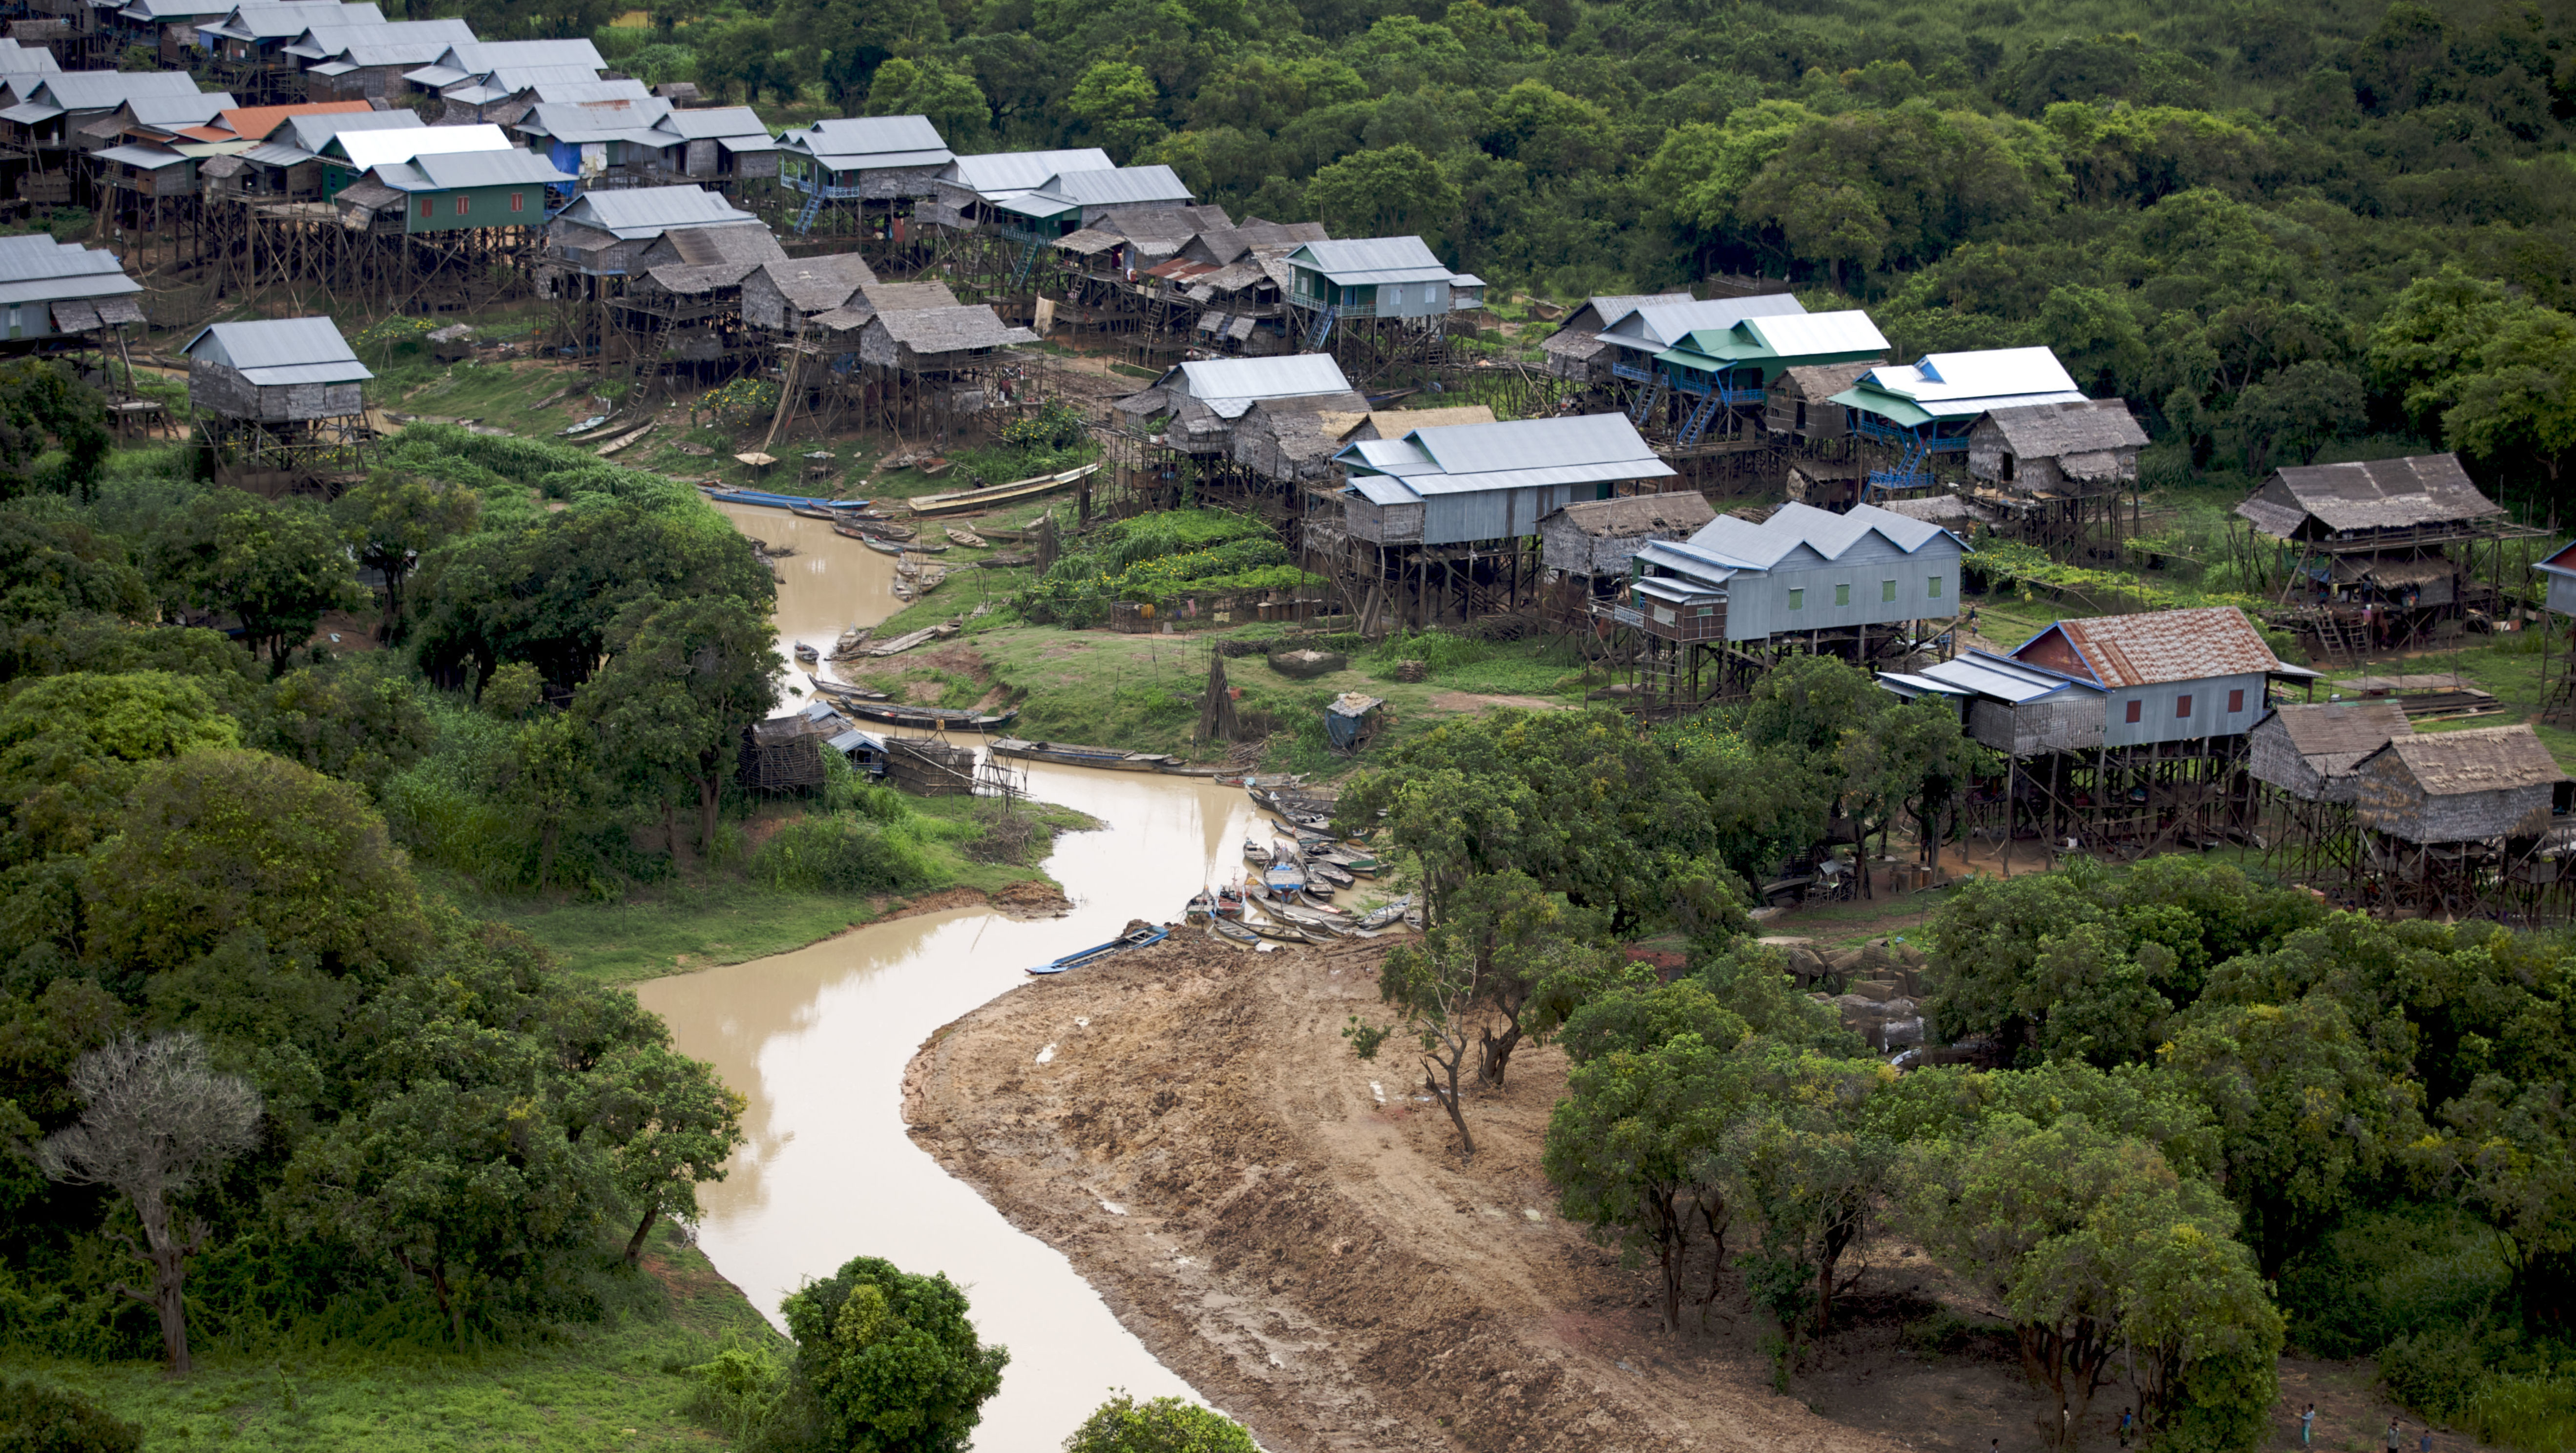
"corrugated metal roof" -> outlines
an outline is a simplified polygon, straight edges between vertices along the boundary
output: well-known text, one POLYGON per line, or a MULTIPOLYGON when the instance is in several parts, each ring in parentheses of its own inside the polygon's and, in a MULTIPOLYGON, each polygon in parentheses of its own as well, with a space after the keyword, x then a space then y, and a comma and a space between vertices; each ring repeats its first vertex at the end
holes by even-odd
POLYGON ((62 108, 37 101, 25 101, 0 110, 0 118, 21 124, 31 125, 65 114, 62 108))
POLYGON ((2576 540, 2559 547, 2547 557, 2536 563, 2534 568, 2547 574, 2576 577, 2576 540))
POLYGON ((470 41, 453 44, 440 60, 470 74, 483 74, 507 66, 585 66, 596 72, 607 65, 592 41, 586 38, 499 41, 470 41))
MULTIPOLYGON (((515 185, 567 184, 577 180, 543 157, 528 151, 513 150, 421 155, 401 169, 415 173, 421 187, 443 190, 461 188, 515 185)), ((381 167, 376 170, 389 184, 408 190, 414 190, 386 173, 393 169, 381 167)))
POLYGON ((355 28, 382 27, 388 22, 377 5, 368 3, 352 4, 319 3, 315 0, 299 0, 295 3, 241 5, 232 9, 220 24, 221 32, 236 39, 255 40, 297 37, 314 27, 355 28))
POLYGON ((192 337, 180 350, 192 356, 210 334, 234 367, 257 383, 359 381, 373 376, 359 361, 332 319, 325 316, 212 324, 192 337), (318 371, 321 376, 288 378, 255 376, 286 372, 318 371))
POLYGON ((956 158, 927 117, 913 116, 826 119, 807 127, 779 133, 777 141, 781 148, 814 154, 834 170, 941 165, 956 158))
POLYGON ((1790 357, 1885 351, 1890 345, 1864 310, 1842 310, 1824 313, 1759 316, 1743 319, 1734 330, 1747 336, 1777 356, 1790 357))
MULTIPOLYGON (((630 140, 650 131, 673 110, 668 101, 653 97, 641 101, 623 98, 603 102, 581 103, 538 103, 515 129, 567 142, 630 140)), ((683 138, 669 132, 639 143, 657 147, 676 143, 683 138)))
MULTIPOLYGON (((611 86, 620 88, 614 95, 625 96, 627 82, 602 81, 599 70, 588 65, 502 65, 482 74, 485 82, 505 91, 513 93, 533 90, 542 86, 611 86)), ((651 93, 647 87, 644 95, 652 100, 651 93)))
POLYGON ((69 111, 111 111, 134 96, 195 95, 199 88, 194 78, 184 72, 135 72, 89 71, 60 73, 45 76, 32 99, 42 98, 69 111))
POLYGON ((654 236, 674 228, 754 222, 759 219, 736 208, 719 195, 694 186, 685 185, 586 193, 558 215, 564 220, 606 231, 626 240, 654 236))
POLYGON ((750 107, 720 107, 713 108, 673 109, 655 123, 657 129, 669 131, 688 139, 711 139, 724 136, 758 136, 765 140, 770 136, 766 126, 750 107))
POLYGON ((1069 203, 1088 206, 1188 201, 1193 194, 1168 165, 1153 165, 1132 167, 1060 172, 1043 183, 1037 191, 1066 199, 1069 203))
POLYGON ((59 73, 60 66, 50 51, 41 47, 24 46, 14 39, 0 39, 0 73, 59 73))
POLYGON ((417 113, 407 110, 370 111, 341 114, 299 114, 287 118, 284 133, 271 132, 272 139, 289 142, 305 152, 317 154, 335 136, 350 132, 425 129, 425 124, 417 113))
POLYGON ((294 115, 344 115, 369 112, 373 109, 364 100, 259 107, 236 107, 222 112, 218 118, 224 127, 235 135, 255 140, 263 140, 294 115))
POLYGON ((2042 658, 2053 649, 2045 644, 2053 634, 2073 648, 2099 685, 2113 689, 2274 671, 2282 665, 2243 612, 2232 606, 2060 620, 2014 650, 2015 660, 2046 667, 2042 658))
POLYGON ((1794 501, 1784 505, 1759 524, 1731 515, 1721 515, 1692 537, 1692 545, 1755 568, 1768 570, 1801 546, 1828 560, 1838 559, 1855 545, 1875 534, 1909 555, 1936 541, 1952 537, 1940 526, 1868 504, 1856 505, 1849 513, 1835 513, 1794 501))
POLYGON ((94 154, 102 159, 146 170, 153 170, 184 163, 187 159, 176 152, 160 147, 128 144, 106 148, 94 154))
POLYGON ((1437 258, 1419 236, 1360 239, 1338 239, 1303 243, 1288 255, 1290 265, 1305 264, 1337 284, 1362 285, 1411 281, 1448 281, 1454 274, 1437 258))
POLYGON ((1350 446, 1337 455, 1349 468, 1372 469, 1400 480, 1410 492, 1424 497, 1674 476, 1675 471, 1653 453, 1623 414, 1605 414, 1415 429, 1400 439, 1367 441, 1350 446))
POLYGON ((1741 568, 1684 542, 1655 540, 1641 546, 1635 558, 1646 564, 1674 571, 1708 589, 1723 587, 1741 568))
POLYGON ((2026 667, 2015 661, 1973 649, 1948 661, 1935 663, 1913 674, 1981 696, 2016 705, 2069 690, 2096 691, 2091 685, 2026 667))
POLYGON ((271 167, 289 167, 318 159, 315 153, 285 143, 269 142, 252 147, 239 154, 245 161, 271 167))
POLYGON ((121 265, 110 252, 57 242, 49 236, 41 233, 0 238, 0 280, 19 281, 75 275, 121 273, 121 265))
POLYGON ((1233 403, 1233 417, 1255 400, 1348 392, 1351 386, 1336 361, 1327 354, 1302 354, 1257 358, 1208 360, 1178 364, 1157 381, 1157 387, 1169 388, 1179 380, 1178 392, 1210 404, 1233 403))
POLYGON ((115 13, 122 18, 140 23, 175 23, 194 16, 227 14, 231 7, 221 4, 207 4, 205 0, 133 0, 115 13))
POLYGON ((1904 398, 1935 413, 1956 414, 1969 403, 1992 407, 2038 395, 2083 395, 2049 348, 2033 347, 1928 354, 1913 365, 1882 365, 1863 375, 1862 384, 1904 398))
POLYGON ((1805 310, 1793 295, 1783 293, 1746 297, 1670 303, 1644 302, 1600 332, 1601 339, 1615 346, 1659 352, 1698 329, 1729 329, 1746 318, 1803 314, 1805 310))
POLYGON ((0 304, 42 302, 74 298, 93 299, 123 296, 142 292, 142 285, 120 273, 79 275, 0 283, 0 304))
POLYGON ((210 92, 192 95, 147 96, 130 99, 123 108, 139 124, 165 129, 206 123, 225 111, 238 109, 230 92, 210 92))
POLYGON ((1114 169, 1114 163, 1099 147, 1037 151, 997 153, 954 157, 942 174, 943 178, 981 194, 1027 191, 1062 172, 1114 169))
POLYGON ((512 149, 508 138, 498 126, 489 124, 337 132, 326 146, 346 157, 353 167, 364 172, 387 162, 408 161, 427 154, 482 151, 495 152, 512 149))

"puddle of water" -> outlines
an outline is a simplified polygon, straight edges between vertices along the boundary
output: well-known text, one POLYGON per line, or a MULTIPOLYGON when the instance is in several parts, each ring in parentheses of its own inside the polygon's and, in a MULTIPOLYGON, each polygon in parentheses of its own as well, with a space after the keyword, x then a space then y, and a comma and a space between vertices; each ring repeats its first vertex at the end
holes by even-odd
MULTIPOLYGON (((783 1296, 859 1254, 880 1256, 914 1273, 943 1272, 967 1290, 980 1335, 1012 1349, 1001 1392, 985 1409, 975 1442, 984 1449, 1052 1449, 1116 1387, 1141 1397, 1197 1395, 1127 1332, 1061 1253, 1019 1230, 910 1141, 899 1115, 901 1071, 919 1045, 941 1026, 1027 981, 1026 968, 1114 936, 1132 918, 1175 921, 1191 893, 1241 875, 1240 845, 1256 816, 1243 791, 1193 779, 1030 764, 1029 794, 1092 814, 1104 830, 1063 836, 1046 867, 1076 906, 1067 917, 1019 923, 982 909, 948 911, 869 927, 791 953, 638 985, 638 998, 667 1021, 680 1051, 712 1063, 726 1083, 747 1096, 747 1140, 723 1182, 701 1188, 703 1250, 774 1321, 783 1296)), ((845 627, 882 620, 894 610, 892 560, 834 533, 827 522, 754 507, 718 505, 745 533, 798 551, 783 561, 778 618, 783 647, 799 639, 826 648, 845 627)), ((1080 1032, 1070 1023, 1045 1027, 1047 1040, 1080 1032)), ((961 613, 978 597, 960 592, 961 613)))

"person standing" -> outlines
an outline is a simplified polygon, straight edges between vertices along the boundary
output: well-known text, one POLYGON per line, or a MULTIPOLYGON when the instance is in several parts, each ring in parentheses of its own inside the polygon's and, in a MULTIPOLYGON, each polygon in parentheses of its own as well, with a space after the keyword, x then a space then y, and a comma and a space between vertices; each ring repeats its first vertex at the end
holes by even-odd
POLYGON ((2425 1424, 2421 1430, 2419 1440, 2419 1453, 2433 1453, 2433 1437, 2429 1424, 2425 1424))
POLYGON ((2301 1418, 2301 1443, 2303 1447, 2312 1446, 2313 1425, 2317 1416, 2317 1407, 2312 1401, 2307 1406, 2301 1418))
POLYGON ((2392 1416, 2385 1434, 2387 1453, 2400 1453, 2402 1442, 2401 1424, 2398 1418, 2392 1416))
POLYGON ((2118 1429, 2119 1446, 2124 1449, 2130 1446, 2134 1425, 2133 1410, 2124 1406, 2121 1414, 2118 1429))

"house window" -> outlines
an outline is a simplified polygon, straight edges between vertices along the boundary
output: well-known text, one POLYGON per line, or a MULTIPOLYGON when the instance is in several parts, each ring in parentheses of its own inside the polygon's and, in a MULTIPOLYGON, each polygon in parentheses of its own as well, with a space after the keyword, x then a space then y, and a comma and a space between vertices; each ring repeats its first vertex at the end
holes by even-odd
POLYGON ((2230 714, 2241 713, 2244 708, 2244 689, 2230 689, 2227 701, 2227 710, 2230 714))
POLYGON ((1801 430, 1805 429, 1807 425, 1807 406, 1805 402, 1800 402, 1795 405, 1795 417, 1794 428, 1801 430))
POLYGON ((524 211, 524 195, 514 191, 510 196, 511 206, 511 211, 516 213, 524 211))
POLYGON ((1835 599, 1834 604, 1838 606, 1848 606, 1851 602, 1851 586, 1847 583, 1838 583, 1835 587, 1835 599))
POLYGON ((2182 694, 2177 699, 2177 707, 2175 715, 2177 719, 2188 719, 2192 714, 2193 696, 2189 694, 2182 694))
POLYGON ((455 215, 460 216, 468 215, 470 204, 470 196, 460 195, 455 198, 455 215))
POLYGON ((2005 453, 2001 455, 2000 476, 2002 482, 2013 482, 2016 477, 2016 463, 2015 456, 2010 453, 2005 453))
POLYGON ((2135 724, 2142 722, 2142 713, 2143 701, 2136 699, 2126 702, 2125 722, 2135 724))
POLYGON ((1798 611, 1803 609, 1803 588, 1790 588, 1788 592, 1788 609, 1792 611, 1798 611))
POLYGON ((1894 579, 1887 579, 1882 581, 1882 603, 1894 603, 1898 597, 1898 582, 1894 579))
POLYGON ((434 214, 434 199, 427 197, 422 197, 419 203, 419 216, 425 220, 431 218, 434 214))
POLYGON ((1935 575, 1926 577, 1926 598, 1937 599, 1942 596, 1942 577, 1935 575))

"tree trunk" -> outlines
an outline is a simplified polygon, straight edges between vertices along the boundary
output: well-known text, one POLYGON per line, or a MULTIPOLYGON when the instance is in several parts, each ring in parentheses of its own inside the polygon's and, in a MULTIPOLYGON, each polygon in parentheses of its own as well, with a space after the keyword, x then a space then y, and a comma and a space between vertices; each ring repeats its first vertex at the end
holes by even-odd
POLYGON ((648 1239, 651 1230, 661 1215, 658 1200, 645 1211, 625 1249, 624 1258, 629 1267, 638 1264, 641 1251, 648 1239))
POLYGON ((687 861, 677 832, 676 814, 668 796, 661 798, 661 816, 666 838, 666 844, 676 869, 687 861))
POLYGON ((541 828, 540 865, 538 888, 542 893, 549 883, 552 865, 557 853, 560 830, 560 820, 549 817, 541 828))
POLYGON ((1523 1036, 1517 1022, 1507 1024, 1502 1036, 1495 1035, 1489 1027, 1482 1029, 1482 1041, 1477 1079, 1480 1085, 1489 1089, 1500 1089, 1504 1083, 1508 1061, 1523 1036))
POLYGON ((174 1378, 189 1376, 194 1371, 185 1322, 184 1293, 185 1262, 188 1256, 202 1245, 207 1231, 202 1223, 193 1224, 186 1239, 171 1235, 169 1207, 158 1193, 147 1193, 130 1196, 144 1234, 144 1246, 136 1247, 129 1238, 126 1243, 130 1254, 153 1269, 153 1282, 148 1294, 120 1284, 117 1289, 130 1298, 150 1304, 155 1308, 165 1352, 165 1375, 174 1378))
POLYGON ((692 779, 697 786, 699 798, 700 832, 699 847, 702 861, 711 861, 714 852, 721 796, 722 777, 711 770, 704 775, 693 775, 692 779))
POLYGON ((1472 1159, 1474 1152, 1471 1134, 1464 1119, 1458 1091, 1458 1059, 1454 1058, 1447 1065, 1449 1085, 1445 1094, 1433 1073, 1429 1061, 1424 1063, 1426 1074, 1426 1089, 1443 1104, 1461 1137, 1462 1147, 1462 1159, 1472 1159))

